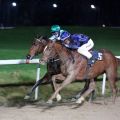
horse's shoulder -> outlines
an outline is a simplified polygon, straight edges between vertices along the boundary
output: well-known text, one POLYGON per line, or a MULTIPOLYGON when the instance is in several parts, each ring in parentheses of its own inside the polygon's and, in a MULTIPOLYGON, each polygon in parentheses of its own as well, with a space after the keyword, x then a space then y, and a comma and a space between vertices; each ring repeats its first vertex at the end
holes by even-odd
POLYGON ((70 53, 74 55, 78 55, 80 54, 76 51, 78 50, 70 50, 72 52, 70 53))
POLYGON ((79 58, 80 59, 81 58, 86 59, 84 56, 77 52, 77 50, 72 50, 71 53, 73 54, 74 58, 79 58))

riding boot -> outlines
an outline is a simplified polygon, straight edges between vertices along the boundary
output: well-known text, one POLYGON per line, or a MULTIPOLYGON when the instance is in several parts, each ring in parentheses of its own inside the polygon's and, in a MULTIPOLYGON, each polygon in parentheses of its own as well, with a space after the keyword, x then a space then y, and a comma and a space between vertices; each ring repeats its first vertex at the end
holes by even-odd
POLYGON ((94 57, 90 57, 92 58, 88 59, 88 65, 92 66, 96 61, 96 58, 94 57))

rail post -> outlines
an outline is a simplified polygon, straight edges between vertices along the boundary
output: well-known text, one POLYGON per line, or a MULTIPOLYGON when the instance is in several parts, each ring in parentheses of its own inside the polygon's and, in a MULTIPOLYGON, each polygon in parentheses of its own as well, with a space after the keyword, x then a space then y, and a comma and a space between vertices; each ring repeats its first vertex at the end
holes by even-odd
MULTIPOLYGON (((38 64, 37 66, 36 79, 36 83, 39 79, 40 81, 40 64, 38 64)), ((35 100, 39 99, 38 98, 38 89, 39 91, 38 86, 35 90, 35 100)))
POLYGON ((104 72, 103 76, 102 87, 102 95, 106 94, 105 93, 106 80, 106 74, 104 72))

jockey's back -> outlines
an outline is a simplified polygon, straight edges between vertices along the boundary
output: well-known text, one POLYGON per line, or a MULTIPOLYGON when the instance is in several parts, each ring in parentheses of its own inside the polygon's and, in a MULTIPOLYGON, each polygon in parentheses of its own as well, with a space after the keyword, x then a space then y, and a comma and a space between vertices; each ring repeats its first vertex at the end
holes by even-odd
POLYGON ((76 49, 83 45, 83 44, 87 43, 90 38, 86 35, 82 34, 73 34, 73 36, 72 34, 70 38, 71 40, 71 41, 69 45, 70 46, 66 46, 70 48, 76 49))

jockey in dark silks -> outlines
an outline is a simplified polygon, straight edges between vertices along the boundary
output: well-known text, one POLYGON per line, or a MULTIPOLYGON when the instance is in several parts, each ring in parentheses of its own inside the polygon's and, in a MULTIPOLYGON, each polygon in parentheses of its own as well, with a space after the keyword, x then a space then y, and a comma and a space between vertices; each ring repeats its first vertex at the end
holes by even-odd
POLYGON ((91 53, 90 52, 90 51, 94 46, 93 40, 89 37, 87 35, 81 34, 74 34, 72 35, 68 32, 64 30, 61 30, 60 27, 61 26, 55 25, 51 27, 51 30, 55 32, 51 32, 53 33, 53 36, 48 39, 55 40, 55 39, 57 40, 61 40, 65 47, 66 46, 68 48, 72 49, 76 49, 78 52, 79 53, 84 56, 88 59, 88 64, 91 64, 89 65, 93 64, 94 58, 93 58, 91 53), (57 30, 55 29, 60 28, 57 30))

